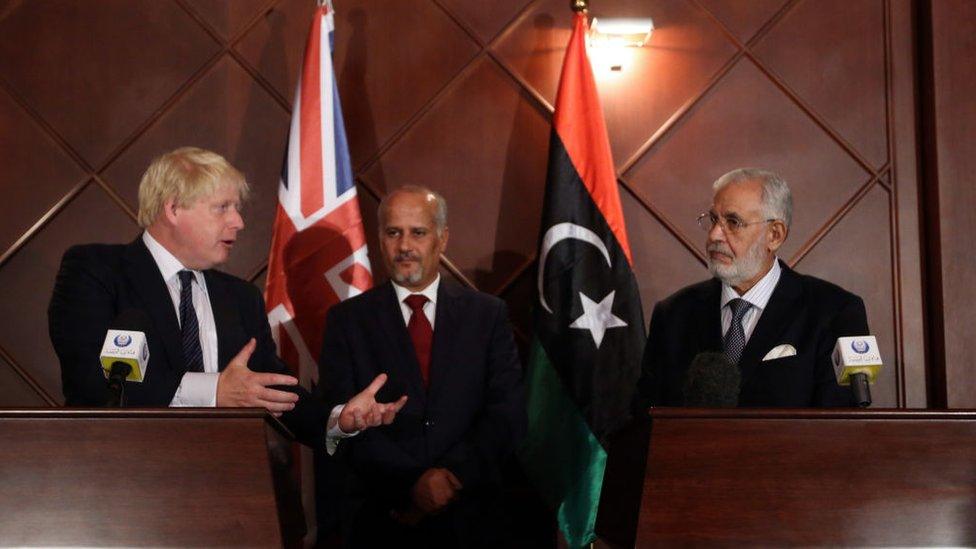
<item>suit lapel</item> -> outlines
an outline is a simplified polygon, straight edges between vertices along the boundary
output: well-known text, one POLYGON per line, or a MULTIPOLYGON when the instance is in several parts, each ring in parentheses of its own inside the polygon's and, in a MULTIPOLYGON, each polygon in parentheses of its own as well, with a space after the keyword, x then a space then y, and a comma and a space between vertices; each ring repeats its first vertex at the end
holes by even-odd
POLYGON ((146 312, 153 324, 156 333, 151 333, 148 337, 158 337, 162 342, 170 368, 179 371, 185 370, 179 324, 173 301, 155 261, 143 242, 141 236, 126 247, 125 254, 125 274, 135 292, 144 303, 146 312))
POLYGON ((446 385, 445 380, 450 373, 453 344, 457 341, 456 335, 460 325, 457 312, 458 291, 451 287, 442 280, 439 287, 436 306, 435 325, 433 337, 430 369, 429 390, 429 399, 434 400, 437 392, 442 386, 446 385))
POLYGON ((400 377, 406 380, 409 387, 409 395, 411 399, 418 399, 422 402, 426 402, 426 391, 420 373, 419 364, 403 318, 403 314, 394 289, 390 282, 386 282, 375 294, 376 302, 372 308, 376 322, 382 329, 385 340, 390 342, 393 347, 393 355, 399 358, 391 361, 391 366, 396 368, 400 377))
POLYGON ((698 310, 693 318, 706 319, 706 321, 698 324, 698 344, 696 348, 703 352, 723 352, 721 316, 721 283, 716 279, 712 279, 699 295, 698 310))
POLYGON ((782 270, 780 278, 759 320, 744 349, 740 362, 742 369, 743 384, 757 369, 763 356, 777 341, 780 335, 788 326, 788 319, 795 315, 796 301, 802 293, 802 288, 794 272, 785 265, 781 263, 782 270))

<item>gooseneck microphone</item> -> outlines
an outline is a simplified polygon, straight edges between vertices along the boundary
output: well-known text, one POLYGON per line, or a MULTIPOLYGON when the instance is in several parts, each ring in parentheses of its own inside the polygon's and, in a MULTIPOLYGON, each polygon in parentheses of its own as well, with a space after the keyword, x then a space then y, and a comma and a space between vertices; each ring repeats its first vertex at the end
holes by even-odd
POLYGON ((844 386, 848 384, 851 388, 853 401, 857 407, 867 407, 871 405, 872 401, 870 390, 870 384, 874 383, 882 366, 880 351, 875 336, 838 337, 832 356, 832 360, 837 384, 844 386))
POLYGON ((150 322, 144 312, 133 309, 125 309, 112 322, 107 332, 100 355, 100 360, 107 383, 109 393, 105 406, 110 407, 125 407, 125 381, 142 383, 148 366, 149 354, 146 332, 150 322))
POLYGON ((738 406, 741 378, 741 373, 738 367, 732 364, 723 354, 714 352, 703 352, 695 356, 687 370, 683 389, 684 405, 690 407, 733 408, 738 406))

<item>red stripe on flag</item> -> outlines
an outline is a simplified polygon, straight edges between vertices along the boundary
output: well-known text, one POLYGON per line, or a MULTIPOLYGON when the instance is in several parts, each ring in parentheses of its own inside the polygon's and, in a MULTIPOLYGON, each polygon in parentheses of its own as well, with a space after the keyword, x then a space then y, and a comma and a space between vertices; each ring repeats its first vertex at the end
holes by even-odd
POLYGON ((596 85, 586 51, 585 41, 588 25, 585 14, 577 13, 562 70, 553 119, 553 126, 563 143, 576 170, 611 229, 632 267, 633 263, 621 207, 615 169, 596 85))
POLYGON ((300 94, 300 144, 301 166, 301 211, 304 216, 309 216, 324 206, 323 186, 322 131, 321 118, 322 114, 321 101, 320 57, 321 51, 321 23, 326 11, 321 7, 316 10, 304 54, 300 94))

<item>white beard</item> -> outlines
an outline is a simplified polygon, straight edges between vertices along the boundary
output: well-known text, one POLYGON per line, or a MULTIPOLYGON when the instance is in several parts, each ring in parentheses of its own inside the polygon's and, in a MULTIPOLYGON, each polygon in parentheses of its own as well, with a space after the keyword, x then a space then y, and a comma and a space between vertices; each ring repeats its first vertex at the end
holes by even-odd
MULTIPOLYGON (((708 255, 708 266, 710 273, 726 284, 734 288, 749 280, 755 278, 760 272, 766 260, 766 242, 767 238, 765 234, 755 241, 742 257, 733 258, 732 263, 727 265, 715 261, 708 255)), ((720 247, 716 245, 714 250, 731 255, 731 251, 726 244, 720 247)))

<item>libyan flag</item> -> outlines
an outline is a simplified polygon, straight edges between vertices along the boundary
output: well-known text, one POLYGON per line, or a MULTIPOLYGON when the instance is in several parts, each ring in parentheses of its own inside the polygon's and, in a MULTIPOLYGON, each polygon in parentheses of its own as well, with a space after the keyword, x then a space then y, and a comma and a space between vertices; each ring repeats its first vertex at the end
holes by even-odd
POLYGON ((540 241, 534 323, 535 329, 527 374, 529 433, 519 455, 527 474, 556 510, 560 529, 570 547, 580 547, 595 540, 594 528, 607 458, 606 443, 608 435, 627 421, 645 339, 643 317, 606 129, 584 41, 587 29, 586 15, 578 12, 562 70, 553 119, 540 241))

